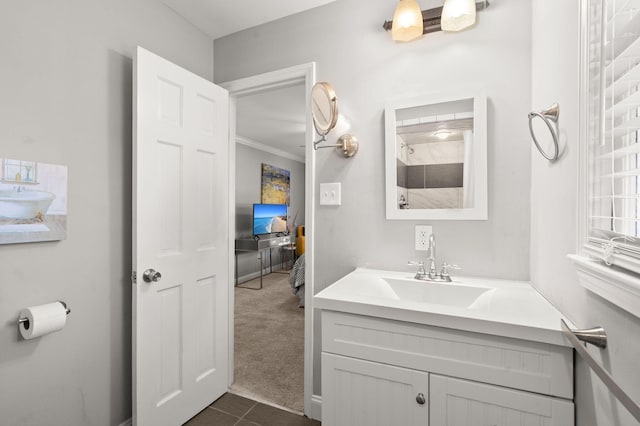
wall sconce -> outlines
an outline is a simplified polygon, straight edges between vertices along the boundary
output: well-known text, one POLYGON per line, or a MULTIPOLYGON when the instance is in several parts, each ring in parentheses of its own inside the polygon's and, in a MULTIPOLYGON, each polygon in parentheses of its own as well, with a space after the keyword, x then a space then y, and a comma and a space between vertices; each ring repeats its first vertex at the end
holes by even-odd
POLYGON ((461 0, 445 0, 444 6, 425 10, 421 10, 416 0, 400 0, 392 21, 384 21, 383 28, 387 31, 392 31, 392 40, 405 42, 414 40, 425 34, 440 31, 459 31, 474 24, 476 19, 476 12, 486 9, 489 5, 489 1, 461 0))

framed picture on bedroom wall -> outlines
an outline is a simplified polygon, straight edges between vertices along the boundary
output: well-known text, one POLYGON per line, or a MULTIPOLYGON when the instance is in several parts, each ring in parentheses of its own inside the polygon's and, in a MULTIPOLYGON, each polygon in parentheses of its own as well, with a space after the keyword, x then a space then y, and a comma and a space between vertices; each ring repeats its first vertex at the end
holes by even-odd
POLYGON ((262 170, 261 189, 261 204, 283 204, 290 205, 290 171, 267 164, 263 163, 261 165, 262 170))

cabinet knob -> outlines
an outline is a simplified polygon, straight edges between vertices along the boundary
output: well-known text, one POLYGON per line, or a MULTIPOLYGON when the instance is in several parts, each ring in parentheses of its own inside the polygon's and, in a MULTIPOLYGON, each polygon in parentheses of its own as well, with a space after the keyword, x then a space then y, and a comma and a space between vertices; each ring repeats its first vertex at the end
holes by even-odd
POLYGON ((416 397, 416 402, 421 405, 424 405, 426 401, 426 399, 423 393, 418 393, 418 395, 416 397))

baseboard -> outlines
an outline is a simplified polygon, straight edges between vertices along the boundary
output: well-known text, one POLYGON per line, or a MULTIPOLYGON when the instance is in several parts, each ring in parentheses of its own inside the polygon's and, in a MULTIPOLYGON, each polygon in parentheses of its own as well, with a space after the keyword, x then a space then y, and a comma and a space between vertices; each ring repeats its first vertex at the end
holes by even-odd
POLYGON ((129 418, 119 425, 117 426, 132 426, 132 418, 129 418))
POLYGON ((311 398, 311 418, 316 420, 321 421, 322 403, 322 397, 314 394, 311 398))

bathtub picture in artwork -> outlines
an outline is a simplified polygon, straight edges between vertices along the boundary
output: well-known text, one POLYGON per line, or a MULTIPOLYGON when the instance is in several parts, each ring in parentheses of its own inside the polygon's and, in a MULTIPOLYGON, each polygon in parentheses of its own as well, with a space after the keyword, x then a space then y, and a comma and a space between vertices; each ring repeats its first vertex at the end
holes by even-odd
POLYGON ((5 244, 59 240, 66 239, 67 203, 67 166, 55 165, 15 159, 0 158, 0 244, 5 244))

